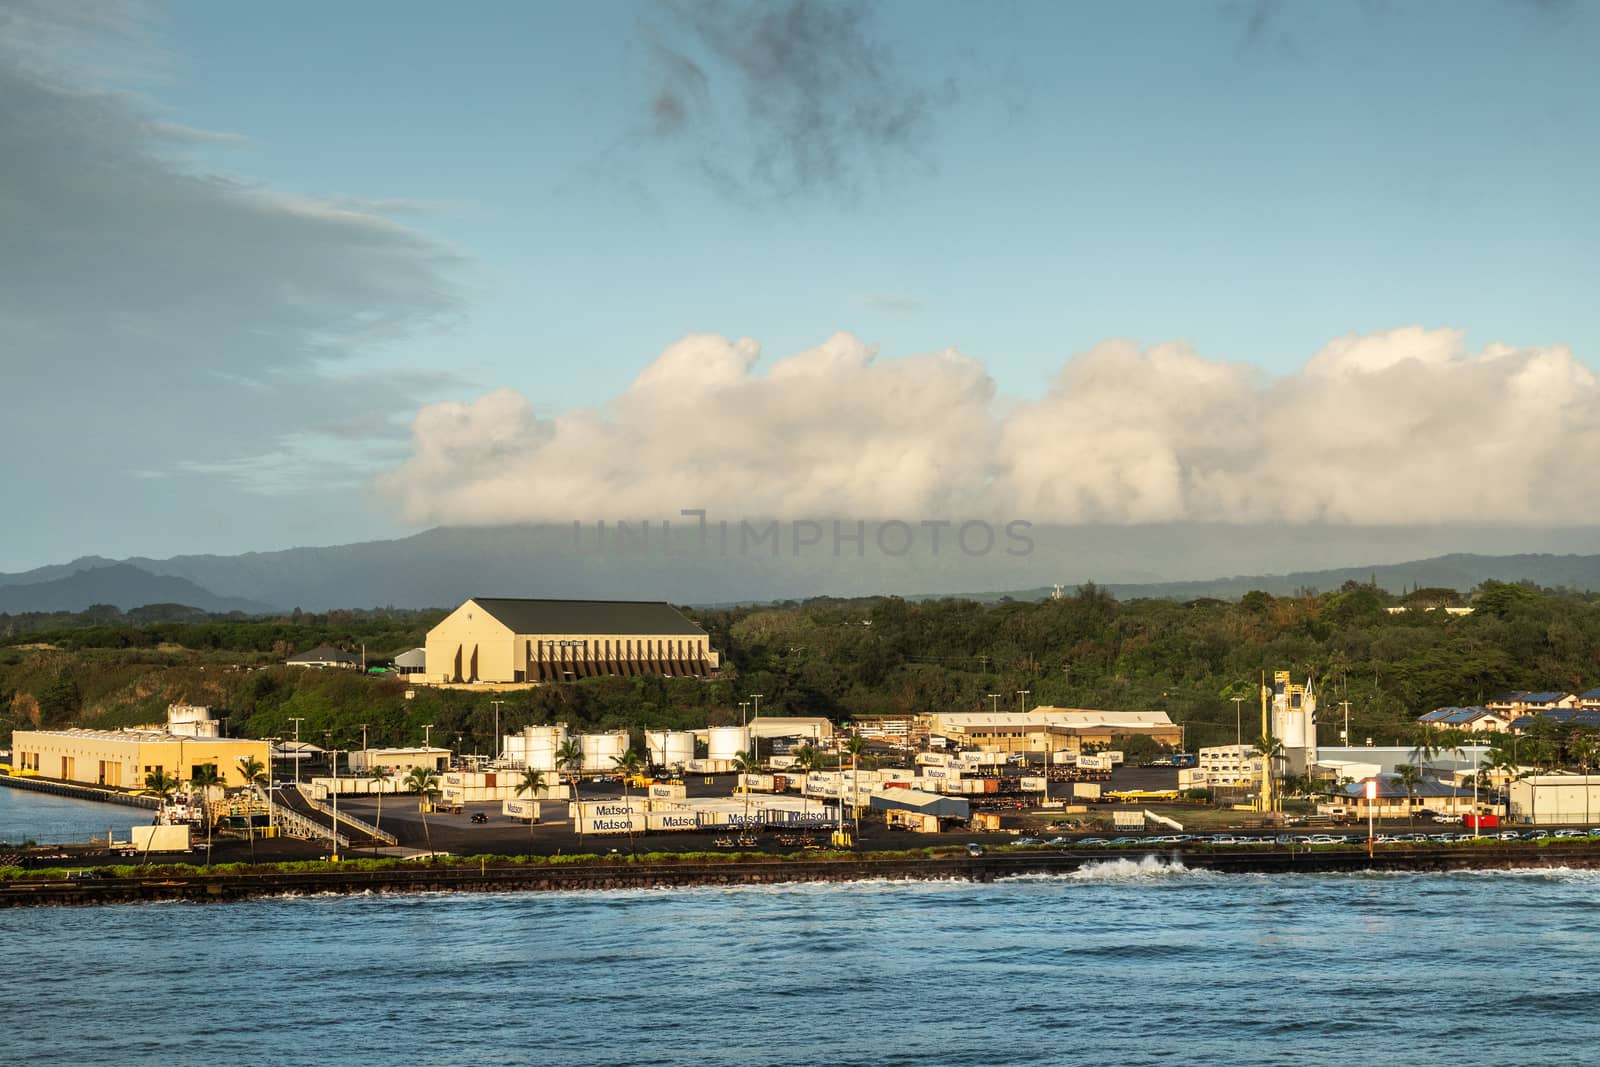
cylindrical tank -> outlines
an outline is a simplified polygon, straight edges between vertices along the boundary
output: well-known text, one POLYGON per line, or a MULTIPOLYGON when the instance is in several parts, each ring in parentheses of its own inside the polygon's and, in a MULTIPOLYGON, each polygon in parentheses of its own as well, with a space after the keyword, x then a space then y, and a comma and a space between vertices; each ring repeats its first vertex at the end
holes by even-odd
POLYGON ((709 735, 708 758, 714 760, 730 760, 741 754, 749 754, 750 731, 745 727, 726 726, 710 728, 709 735))
POLYGON ((1285 749, 1297 749, 1306 747, 1306 713, 1300 709, 1275 709, 1273 716, 1274 733, 1285 749))
POLYGON ((694 757, 694 733, 686 731, 646 731, 645 737, 651 763, 659 767, 671 767, 685 763, 694 757))
POLYGON ((567 729, 564 725, 526 727, 518 734, 504 735, 504 758, 524 763, 528 768, 550 773, 556 772, 556 750, 567 740, 567 729))
POLYGON ((624 729, 605 733, 577 735, 582 757, 582 771, 586 773, 609 773, 616 769, 615 757, 621 756, 629 746, 629 734, 624 729))

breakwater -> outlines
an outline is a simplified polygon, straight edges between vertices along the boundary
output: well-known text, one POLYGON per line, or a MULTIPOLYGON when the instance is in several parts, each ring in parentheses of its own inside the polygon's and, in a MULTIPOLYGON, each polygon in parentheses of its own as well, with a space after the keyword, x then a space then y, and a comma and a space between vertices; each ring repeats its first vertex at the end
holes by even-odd
POLYGON ((453 892, 542 892, 881 880, 961 880, 981 883, 1031 875, 1068 875, 1089 866, 1123 860, 1226 873, 1295 875, 1364 872, 1434 872, 1539 868, 1600 868, 1600 846, 1526 843, 1464 848, 1387 849, 1369 859, 1364 850, 1160 850, 1129 848, 1099 851, 992 853, 980 856, 907 857, 862 855, 833 859, 800 859, 748 856, 713 862, 629 862, 625 860, 540 864, 469 863, 398 865, 390 868, 208 873, 202 870, 101 878, 19 877, 0 883, 0 906, 118 904, 145 901, 220 902, 266 896, 340 894, 453 892))
POLYGON ((160 807, 160 798, 29 776, 0 775, 0 786, 75 799, 108 803, 154 810, 160 807))

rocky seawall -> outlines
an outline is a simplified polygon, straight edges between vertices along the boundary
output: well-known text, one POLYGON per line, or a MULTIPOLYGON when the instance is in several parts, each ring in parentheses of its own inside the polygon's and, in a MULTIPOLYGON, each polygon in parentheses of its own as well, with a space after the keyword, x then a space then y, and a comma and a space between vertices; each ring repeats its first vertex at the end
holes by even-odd
POLYGON ((1538 845, 1529 843, 1455 848, 1384 849, 1369 860, 1364 850, 1350 848, 1318 850, 1162 850, 1142 849, 993 852, 982 856, 878 857, 869 854, 831 859, 744 856, 713 862, 630 862, 626 860, 540 864, 507 864, 499 862, 400 865, 390 868, 208 873, 203 871, 110 877, 19 876, 0 882, 0 906, 120 904, 150 901, 222 902, 268 896, 380 893, 581 891, 873 880, 961 880, 982 882, 1027 875, 1068 875, 1092 866, 1121 861, 1168 864, 1223 873, 1286 875, 1343 872, 1434 872, 1528 868, 1600 868, 1600 846, 1585 843, 1538 845))

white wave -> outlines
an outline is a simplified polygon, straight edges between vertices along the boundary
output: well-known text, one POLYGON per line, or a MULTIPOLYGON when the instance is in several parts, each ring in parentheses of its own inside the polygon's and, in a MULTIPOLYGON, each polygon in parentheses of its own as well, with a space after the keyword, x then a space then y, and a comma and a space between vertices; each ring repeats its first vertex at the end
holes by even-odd
POLYGON ((1076 870, 1060 875, 1046 876, 1054 880, 1102 883, 1144 882, 1158 879, 1183 878, 1200 879, 1222 877, 1209 870, 1188 868, 1176 857, 1168 861, 1149 854, 1137 860, 1123 858, 1088 863, 1076 870))

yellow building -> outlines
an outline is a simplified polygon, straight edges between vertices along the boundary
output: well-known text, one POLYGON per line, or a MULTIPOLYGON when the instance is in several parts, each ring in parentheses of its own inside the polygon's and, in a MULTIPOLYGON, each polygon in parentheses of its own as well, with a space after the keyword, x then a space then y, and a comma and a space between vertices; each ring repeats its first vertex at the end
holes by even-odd
POLYGON ((40 776, 75 783, 136 791, 144 788, 146 775, 158 770, 187 783, 199 766, 214 765, 228 786, 245 785, 240 761, 254 758, 268 768, 271 748, 267 741, 232 738, 193 737, 156 730, 65 730, 15 731, 12 736, 13 764, 17 769, 37 772, 40 776))
POLYGON ((465 602, 430 631, 426 639, 424 675, 412 677, 434 684, 559 682, 600 675, 703 677, 719 668, 719 655, 710 648, 707 633, 666 602, 581 601, 478 597, 465 602))
POLYGON ((1155 711, 1115 711, 1041 706, 1026 712, 976 712, 934 713, 926 716, 929 736, 941 736, 957 743, 985 751, 1023 753, 1061 752, 1075 750, 1086 744, 1108 745, 1123 737, 1146 736, 1163 745, 1175 747, 1182 744, 1182 727, 1172 722, 1166 713, 1155 711))

